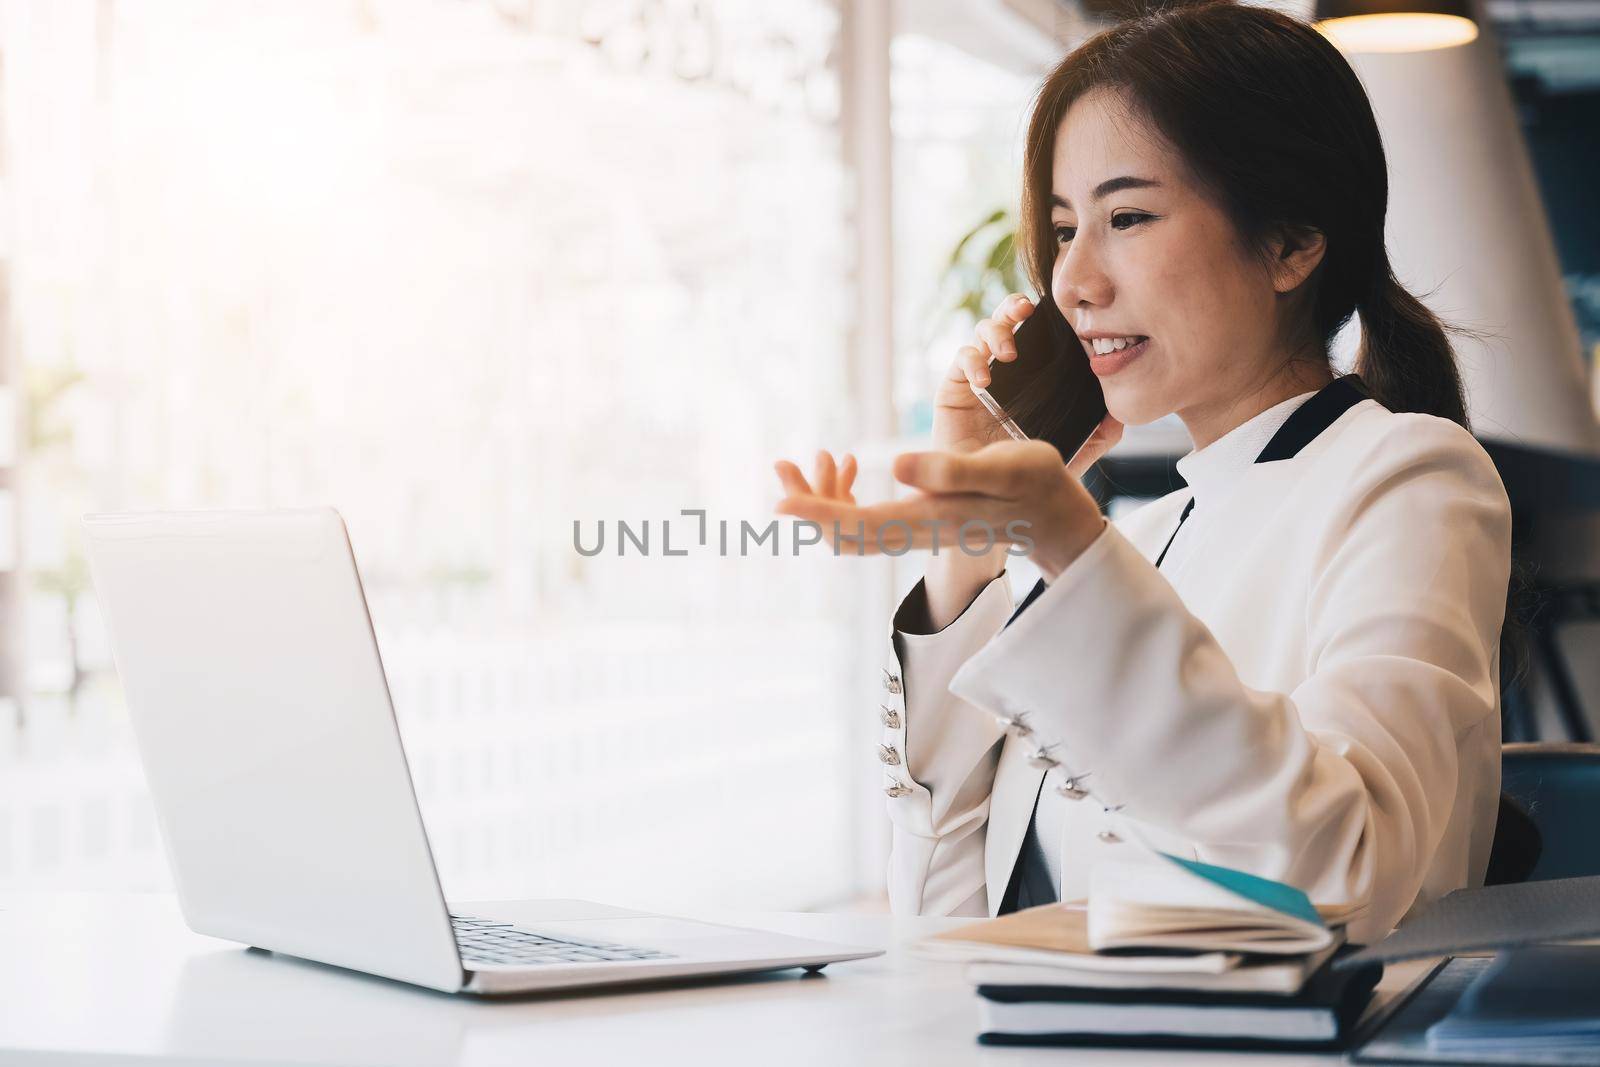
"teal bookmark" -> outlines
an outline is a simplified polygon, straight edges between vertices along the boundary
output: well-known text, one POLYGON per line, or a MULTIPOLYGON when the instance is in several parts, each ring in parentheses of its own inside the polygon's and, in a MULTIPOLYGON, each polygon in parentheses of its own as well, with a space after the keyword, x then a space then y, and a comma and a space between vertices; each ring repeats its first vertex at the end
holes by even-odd
POLYGON ((1166 852, 1158 852, 1165 858, 1234 894, 1273 910, 1325 928, 1325 925, 1315 907, 1304 892, 1290 885, 1237 870, 1183 858, 1166 852))

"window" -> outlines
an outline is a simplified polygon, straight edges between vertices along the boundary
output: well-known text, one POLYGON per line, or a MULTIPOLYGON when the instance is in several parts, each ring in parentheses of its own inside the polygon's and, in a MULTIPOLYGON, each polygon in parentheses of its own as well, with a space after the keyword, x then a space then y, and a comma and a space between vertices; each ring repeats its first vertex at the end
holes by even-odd
POLYGON ((0 887, 161 888, 168 878, 106 642, 83 568, 76 516, 88 510, 337 505, 350 527, 445 889, 455 898, 585 896, 649 906, 811 907, 881 885, 851 845, 862 804, 851 769, 864 654, 850 629, 862 574, 819 553, 662 556, 662 522, 681 546, 694 525, 680 510, 763 528, 778 494, 771 460, 850 436, 848 180, 841 156, 837 10, 828 2, 525 4, 381 0, 360 4, 63 2, 8 6, 2 35, 12 368, 28 390, 29 438, 20 493, 29 696, 0 746, 0 887), (616 556, 618 520, 653 526, 652 555, 616 556), (607 552, 588 558, 574 549, 575 520, 587 543, 605 522, 607 552))

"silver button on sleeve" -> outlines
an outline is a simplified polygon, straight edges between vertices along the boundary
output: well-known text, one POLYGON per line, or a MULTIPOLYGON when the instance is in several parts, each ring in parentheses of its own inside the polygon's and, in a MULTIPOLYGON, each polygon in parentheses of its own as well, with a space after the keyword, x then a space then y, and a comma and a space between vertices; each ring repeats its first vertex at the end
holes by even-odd
POLYGON ((901 725, 901 718, 899 712, 895 709, 880 704, 881 720, 884 726, 889 729, 899 729, 901 725))
POLYGON ((1084 799, 1089 795, 1088 791, 1082 788, 1080 784, 1081 780, 1089 775, 1085 774, 1068 777, 1065 781, 1056 787, 1057 793, 1067 799, 1076 801, 1084 799))
POLYGON ((897 781, 886 787, 884 791, 889 798, 894 799, 903 797, 913 792, 913 788, 904 783, 897 781))
POLYGON ((1023 738, 1031 735, 1033 731, 1025 720, 1026 712, 1016 712, 1008 714, 1003 713, 996 715, 996 721, 999 726, 1016 737, 1023 738))
POLYGON ((1059 761, 1049 752, 1053 746, 1045 745, 1034 750, 1028 757, 1028 763, 1036 769, 1048 770, 1059 765, 1059 761))
POLYGON ((894 747, 886 745, 880 745, 878 749, 878 759, 884 764, 888 766, 897 766, 901 764, 901 759, 899 753, 894 747))
POLYGON ((892 674, 885 667, 882 671, 884 677, 884 685, 886 690, 892 694, 900 694, 903 690, 901 679, 898 675, 892 674))

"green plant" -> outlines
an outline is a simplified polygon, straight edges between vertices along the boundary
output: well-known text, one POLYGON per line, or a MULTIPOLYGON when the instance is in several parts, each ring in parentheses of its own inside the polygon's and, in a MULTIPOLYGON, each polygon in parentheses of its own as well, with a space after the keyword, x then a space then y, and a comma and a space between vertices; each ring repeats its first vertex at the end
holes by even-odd
MULTIPOLYGON (((1008 293, 1022 291, 1025 280, 1016 252, 1016 222, 1012 210, 1003 206, 989 211, 983 218, 961 235, 949 254, 935 292, 918 318, 922 325, 921 347, 926 350, 945 332, 953 316, 961 316, 967 329, 986 316, 1008 293)), ((931 402, 924 399, 914 402, 904 418, 902 432, 918 434, 929 432, 932 416, 931 402)))
POLYGON ((1016 251, 1016 218, 1008 207, 994 209, 961 237, 951 252, 941 283, 948 313, 965 312, 975 322, 985 317, 1009 293, 1022 291, 1026 281, 1016 251))

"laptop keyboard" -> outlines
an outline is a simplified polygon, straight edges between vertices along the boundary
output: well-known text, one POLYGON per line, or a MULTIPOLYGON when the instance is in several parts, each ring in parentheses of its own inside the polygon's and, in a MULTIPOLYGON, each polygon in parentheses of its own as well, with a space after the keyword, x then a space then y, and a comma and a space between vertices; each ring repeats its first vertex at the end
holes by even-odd
POLYGON ((674 954, 639 947, 555 937, 521 929, 509 923, 470 917, 452 915, 451 920, 463 963, 488 963, 527 966, 560 964, 674 959, 674 954))

